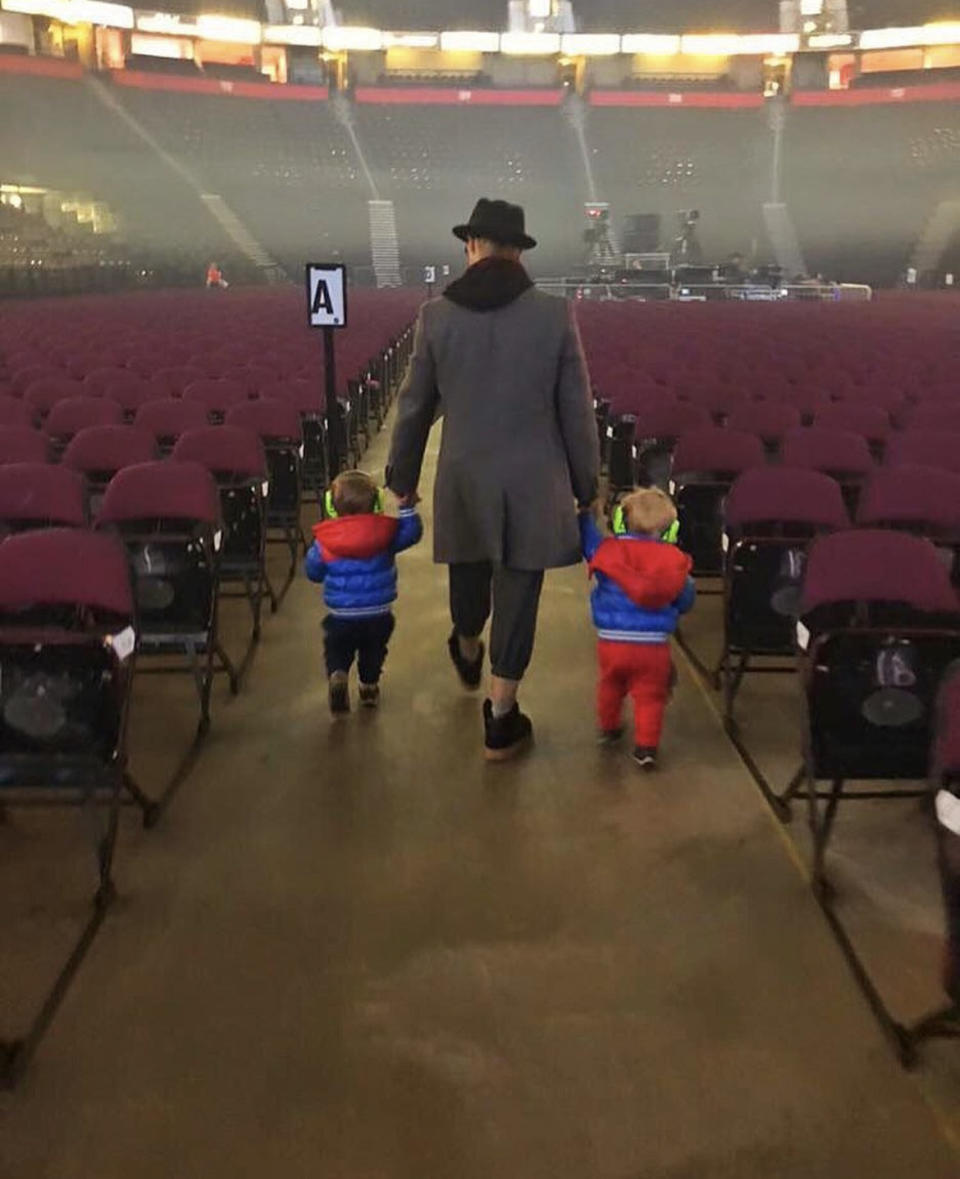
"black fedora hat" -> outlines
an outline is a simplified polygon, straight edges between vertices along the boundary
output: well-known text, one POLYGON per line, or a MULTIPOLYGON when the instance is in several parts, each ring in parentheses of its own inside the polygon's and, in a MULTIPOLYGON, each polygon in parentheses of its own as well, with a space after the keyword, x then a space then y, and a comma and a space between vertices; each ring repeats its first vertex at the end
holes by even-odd
POLYGON ((536 239, 525 233, 525 215, 522 207, 503 200, 480 198, 475 206, 468 223, 455 226, 452 233, 463 242, 473 238, 481 238, 502 245, 512 246, 525 250, 534 249, 537 244, 536 239))

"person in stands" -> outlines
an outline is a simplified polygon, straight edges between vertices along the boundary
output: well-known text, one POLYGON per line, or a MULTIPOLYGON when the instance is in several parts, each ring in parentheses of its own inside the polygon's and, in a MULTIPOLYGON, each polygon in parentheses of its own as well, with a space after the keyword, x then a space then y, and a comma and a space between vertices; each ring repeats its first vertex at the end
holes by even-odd
POLYGON ((544 570, 580 562, 575 503, 589 504, 595 495, 599 463, 598 439, 585 361, 575 322, 566 301, 537 290, 520 260, 537 242, 526 233, 523 208, 501 200, 480 199, 469 220, 452 231, 465 244, 466 272, 420 310, 410 367, 401 388, 386 481, 405 504, 416 502, 424 451, 434 420, 444 418, 434 497, 434 560, 449 567, 449 592, 453 629, 448 640, 449 655, 465 687, 476 688, 481 683, 484 655, 482 633, 492 610, 490 691, 483 705, 485 757, 503 761, 521 750, 532 738, 532 725, 517 704, 518 687, 531 659, 544 570))
POLYGON ((690 574, 692 559, 669 541, 675 539, 677 512, 670 498, 659 487, 634 491, 621 502, 614 519, 615 535, 605 538, 590 511, 580 514, 583 554, 596 581, 591 597, 593 621, 598 633, 598 663, 597 710, 601 744, 615 744, 623 734, 622 705, 627 693, 633 698, 635 730, 634 760, 644 770, 656 769, 664 712, 675 679, 669 642, 680 615, 692 609, 696 591, 690 574))
POLYGON ((383 495, 372 478, 362 471, 347 471, 336 477, 326 497, 326 519, 313 527, 314 540, 304 561, 307 579, 323 584, 328 613, 324 621, 324 646, 331 714, 337 715, 350 712, 349 673, 355 660, 358 664, 360 704, 371 709, 379 705, 379 683, 395 623, 391 607, 397 596, 396 554, 416 544, 422 536, 422 522, 413 507, 401 508, 398 518, 383 514, 383 495))
POLYGON ((216 261, 211 261, 208 266, 206 276, 206 287, 209 289, 226 289, 229 285, 225 279, 221 269, 216 261))

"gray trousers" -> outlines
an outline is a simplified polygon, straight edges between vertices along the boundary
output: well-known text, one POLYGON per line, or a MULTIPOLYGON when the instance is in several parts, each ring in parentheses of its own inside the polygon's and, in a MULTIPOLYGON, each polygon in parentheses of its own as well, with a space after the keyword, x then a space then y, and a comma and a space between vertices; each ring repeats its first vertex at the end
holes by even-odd
POLYGON ((454 629, 458 635, 468 638, 479 636, 492 612, 493 616, 490 639, 491 670, 493 675, 512 680, 522 679, 532 656, 540 595, 543 581, 543 571, 514 570, 486 562, 449 565, 450 608, 454 629))

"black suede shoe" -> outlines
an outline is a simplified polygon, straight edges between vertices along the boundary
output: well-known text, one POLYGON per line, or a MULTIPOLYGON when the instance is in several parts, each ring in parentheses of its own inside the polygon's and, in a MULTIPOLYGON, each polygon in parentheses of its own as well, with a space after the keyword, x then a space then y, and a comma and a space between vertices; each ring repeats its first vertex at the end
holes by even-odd
POLYGON ((466 660, 461 653, 457 633, 453 630, 448 640, 448 649, 453 663, 464 686, 472 690, 478 688, 481 683, 485 650, 483 642, 479 643, 479 655, 476 660, 471 662, 466 660))
POLYGON ((647 773, 657 769, 657 748, 643 747, 637 746, 634 751, 633 759, 638 766, 647 773))
POLYGON ((488 699, 484 701, 483 711, 485 734, 485 758, 490 761, 505 761, 523 752, 532 740, 533 733, 531 720, 521 712, 516 702, 508 713, 500 717, 493 717, 492 702, 488 699))

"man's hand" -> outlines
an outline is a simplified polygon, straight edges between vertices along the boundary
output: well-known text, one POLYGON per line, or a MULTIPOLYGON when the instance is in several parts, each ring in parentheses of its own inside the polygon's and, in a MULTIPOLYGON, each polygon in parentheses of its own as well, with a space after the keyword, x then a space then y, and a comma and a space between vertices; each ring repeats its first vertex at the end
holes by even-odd
POLYGON ((417 490, 415 488, 413 491, 404 495, 397 495, 398 508, 415 508, 421 499, 417 490))

